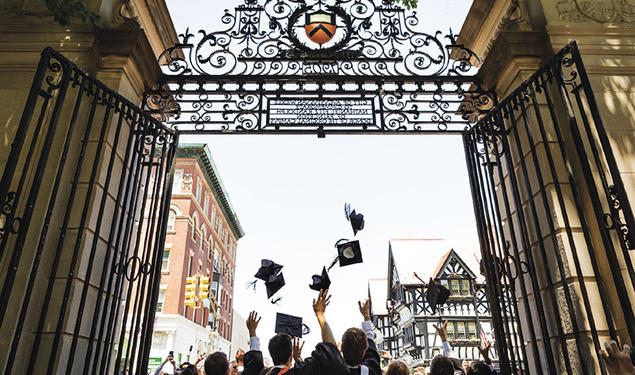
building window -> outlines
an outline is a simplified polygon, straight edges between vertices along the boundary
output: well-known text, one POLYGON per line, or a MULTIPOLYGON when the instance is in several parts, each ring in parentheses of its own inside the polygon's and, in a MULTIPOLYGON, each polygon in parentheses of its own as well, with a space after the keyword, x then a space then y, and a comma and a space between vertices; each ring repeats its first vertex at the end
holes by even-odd
POLYGON ((210 222, 213 224, 215 220, 216 216, 216 207, 212 202, 211 213, 210 222))
POLYGON ((156 308, 156 312, 163 312, 163 308, 165 296, 165 292, 164 291, 160 291, 158 297, 156 308))
POLYGON ((173 232, 175 231, 175 227, 176 213, 174 210, 170 210, 169 216, 168 219, 166 232, 173 232))
POLYGON ((164 272, 168 272, 169 270, 169 265, 170 249, 164 249, 164 251, 162 261, 161 271, 164 272))
POLYGON ((455 334, 454 323, 449 322, 447 326, 446 333, 447 338, 451 340, 455 339, 455 334))
POLYGON ((175 170, 173 182, 172 192, 175 193, 180 193, 181 191, 181 187, 183 176, 183 170, 181 169, 177 169, 179 170, 175 170))
POLYGON ((473 340, 477 339, 477 335, 476 324, 475 322, 469 322, 468 325, 469 339, 471 340, 473 340))
POLYGON ((209 197, 207 192, 205 192, 205 195, 203 207, 203 211, 206 217, 210 217, 208 216, 209 212, 209 197))
POLYGON ((200 179, 201 178, 197 178, 196 193, 196 200, 200 205, 201 201, 202 183, 201 184, 200 179))
POLYGON ((457 339, 466 339, 466 330, 465 323, 463 322, 458 322, 457 325, 457 339))
POLYGON ((203 243, 206 236, 205 224, 204 223, 201 227, 201 232, 199 248, 200 251, 203 251, 203 243))
POLYGON ((461 295, 464 296, 469 296, 470 294, 470 281, 466 279, 462 280, 461 281, 461 295))
POLYGON ((456 296, 460 295, 459 286, 459 280, 450 280, 450 288, 451 294, 452 296, 456 296))

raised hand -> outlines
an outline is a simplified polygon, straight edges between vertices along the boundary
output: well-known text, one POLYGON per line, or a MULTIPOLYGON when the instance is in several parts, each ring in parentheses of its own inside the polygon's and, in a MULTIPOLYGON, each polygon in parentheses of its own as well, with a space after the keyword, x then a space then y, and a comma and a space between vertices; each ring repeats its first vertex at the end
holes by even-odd
POLYGON ((251 311, 253 312, 250 312, 247 320, 246 321, 246 325, 250 334, 250 337, 256 337, 256 330, 259 323, 261 319, 255 311, 251 311))
POLYGON ((244 356, 245 352, 241 349, 238 349, 235 356, 236 363, 242 366, 243 364, 244 356))
POLYGON ((369 299, 366 299, 364 303, 362 305, 361 301, 358 301, 358 304, 360 312, 364 318, 365 321, 370 321, 370 303, 369 299))
POLYGON ((323 315, 327 306, 329 305, 331 296, 329 295, 328 294, 328 290, 320 290, 320 292, 319 296, 317 300, 313 299, 313 308, 316 315, 323 315))
POLYGON ((440 337, 442 341, 443 342, 447 341, 446 330, 446 326, 447 328, 448 321, 445 321, 440 327, 435 324, 433 324, 433 326, 436 330, 440 337))
POLYGON ((479 351, 483 357, 484 361, 486 361, 486 362, 491 359, 489 357, 489 352, 491 348, 491 343, 488 343, 485 347, 481 348, 479 345, 478 349, 479 351))
POLYGON ((296 362, 300 362, 302 361, 301 354, 304 344, 303 340, 300 344, 300 339, 298 338, 293 338, 293 357, 296 362))
POLYGON ((631 375, 635 374, 635 368, 631 361, 629 345, 624 345, 620 352, 617 342, 613 340, 604 344, 605 350, 601 350, 600 353, 606 364, 609 374, 614 375, 631 375))

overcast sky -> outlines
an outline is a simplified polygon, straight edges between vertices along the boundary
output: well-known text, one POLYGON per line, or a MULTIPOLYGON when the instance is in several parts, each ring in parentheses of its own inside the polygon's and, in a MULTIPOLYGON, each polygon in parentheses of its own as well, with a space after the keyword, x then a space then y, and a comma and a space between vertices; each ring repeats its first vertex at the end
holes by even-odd
MULTIPOLYGON (((323 140, 311 135, 219 135, 213 136, 181 136, 181 142, 207 142, 246 235, 238 243, 234 307, 245 318, 253 308, 263 316, 258 332, 265 346, 273 331, 276 311, 302 316, 311 329, 303 354, 308 356, 312 348, 320 339, 320 332, 310 302, 318 294, 308 288, 312 274, 321 273, 322 266, 330 264, 337 252, 333 245, 339 238, 352 238, 353 234, 343 212, 344 202, 348 202, 366 217, 366 228, 356 236, 361 240, 364 263, 340 268, 336 266, 331 272, 333 298, 326 315, 338 340, 346 328, 361 325, 356 301, 366 298, 368 278, 383 278, 387 275, 388 241, 392 238, 435 238, 476 239, 476 230, 461 136, 409 135, 367 136, 329 135, 323 140), (253 279, 263 257, 284 265, 283 272, 287 285, 278 293, 284 299, 277 305, 269 304, 262 283, 256 293, 244 286, 253 279)), ((190 26, 190 31, 219 29, 223 9, 237 5, 239 0, 213 1, 167 0, 178 34, 190 26)), ((426 31, 451 28, 457 34, 471 3, 467 0, 419 0, 420 26, 426 31)))

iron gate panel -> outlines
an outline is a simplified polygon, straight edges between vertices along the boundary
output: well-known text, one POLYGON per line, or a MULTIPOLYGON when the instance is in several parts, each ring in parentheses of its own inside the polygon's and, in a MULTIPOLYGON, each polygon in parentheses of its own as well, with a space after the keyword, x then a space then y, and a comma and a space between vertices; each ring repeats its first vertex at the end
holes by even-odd
POLYGON ((0 326, 6 334, 1 353, 4 373, 63 373, 106 374, 126 367, 139 374, 146 368, 160 278, 160 268, 171 190, 171 180, 177 135, 123 97, 88 75, 54 50, 48 48, 43 51, 19 126, 0 183, 1 220, 0 239, 1 290, 0 295, 0 326), (15 361, 18 357, 29 361, 15 361))
POLYGON ((603 375, 607 372, 599 360, 600 340, 616 339, 620 336, 633 342, 635 338, 635 321, 632 302, 627 298, 635 285, 635 279, 629 253, 633 246, 631 235, 635 229, 631 207, 576 44, 572 42, 464 134, 464 140, 480 240, 495 324, 496 342, 504 373, 517 373, 521 369, 537 373, 595 374, 594 357, 603 375), (517 333, 521 343, 512 341, 513 333, 517 333), (598 297, 601 305, 590 298, 590 294, 598 297), (611 274, 612 280, 601 277, 611 274), (624 276, 621 266, 627 270, 624 276))
POLYGON ((296 1, 274 0, 245 0, 231 12, 227 10, 221 19, 224 29, 208 32, 201 30, 195 35, 189 29, 179 36, 181 42, 163 52, 158 61, 164 68, 164 74, 156 89, 147 92, 144 107, 170 126, 184 133, 222 133, 245 134, 272 133, 316 133, 321 136, 330 133, 363 133, 367 134, 398 133, 460 133, 475 123, 478 117, 492 108, 494 101, 492 94, 482 89, 475 75, 480 59, 476 54, 456 41, 457 36, 452 31, 428 33, 419 30, 419 21, 415 13, 407 11, 393 0, 385 0, 378 4, 372 0, 320 0, 296 1), (341 102, 352 98, 372 101, 372 108, 367 111, 365 121, 338 121, 316 105, 289 110, 289 121, 271 121, 270 102, 278 100, 293 100, 341 102), (325 14, 335 32, 324 44, 315 43, 308 30, 324 23, 310 23, 314 13, 325 14), (323 115, 309 121, 303 120, 310 112, 323 115))

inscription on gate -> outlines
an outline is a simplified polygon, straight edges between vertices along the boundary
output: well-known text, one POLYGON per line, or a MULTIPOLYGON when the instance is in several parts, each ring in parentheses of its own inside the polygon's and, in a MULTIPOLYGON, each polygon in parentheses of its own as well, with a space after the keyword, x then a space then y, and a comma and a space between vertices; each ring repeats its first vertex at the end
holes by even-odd
POLYGON ((373 102, 371 99, 340 99, 308 98, 297 99, 279 98, 269 100, 269 115, 268 119, 270 125, 371 125, 375 124, 373 102))

